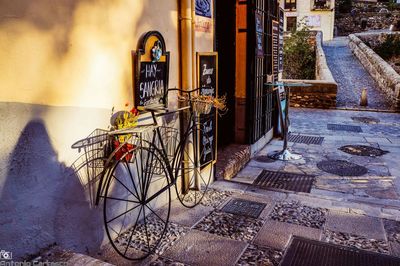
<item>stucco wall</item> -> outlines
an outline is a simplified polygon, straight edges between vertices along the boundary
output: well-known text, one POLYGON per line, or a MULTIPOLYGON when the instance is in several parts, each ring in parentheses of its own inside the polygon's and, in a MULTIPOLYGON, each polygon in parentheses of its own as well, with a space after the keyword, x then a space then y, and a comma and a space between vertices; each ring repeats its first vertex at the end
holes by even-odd
MULTIPOLYGON (((334 18, 335 14, 334 10, 320 11, 310 11, 311 4, 310 0, 297 0, 297 7, 295 11, 289 12, 297 15, 297 21, 298 23, 304 18, 308 16, 314 16, 319 15, 321 19, 320 20, 320 27, 310 27, 311 30, 319 31, 323 31, 323 40, 325 41, 333 39, 334 23, 334 18)), ((332 0, 331 2, 331 6, 334 7, 336 1, 332 0)), ((285 29, 286 27, 286 15, 285 16, 285 29)))
MULTIPOLYGON (((121 110, 126 102, 133 103, 131 50, 135 50, 140 36, 149 30, 159 30, 166 40, 167 50, 171 52, 170 87, 179 87, 178 0, 125 0, 115 1, 93 0, 40 0, 34 1, 22 0, 18 1, 0 1, 0 218, 0 248, 12 252, 16 260, 54 243, 82 252, 95 252, 105 240, 101 209, 91 209, 85 191, 70 166, 79 156, 77 151, 71 149, 71 144, 86 136, 96 128, 107 128, 112 107, 121 110)), ((196 51, 212 51, 213 43, 212 33, 202 33, 196 37, 196 51)), ((175 104, 175 99, 171 98, 171 104, 175 104)))

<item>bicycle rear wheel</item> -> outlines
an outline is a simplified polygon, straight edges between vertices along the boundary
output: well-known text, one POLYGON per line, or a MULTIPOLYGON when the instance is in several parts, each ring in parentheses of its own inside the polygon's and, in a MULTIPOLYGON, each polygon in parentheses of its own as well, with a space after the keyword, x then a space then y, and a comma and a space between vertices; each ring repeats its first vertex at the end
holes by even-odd
POLYGON ((177 159, 174 166, 174 173, 177 182, 175 186, 179 201, 187 208, 192 208, 199 204, 207 191, 212 175, 213 170, 212 167, 207 167, 212 163, 214 158, 213 143, 214 140, 209 137, 201 125, 195 124, 188 130, 179 146, 177 159))
POLYGON ((168 173, 165 162, 155 149, 144 147, 135 147, 134 149, 127 152, 118 160, 115 162, 109 175, 104 200, 104 222, 106 231, 111 244, 120 255, 129 260, 140 260, 155 252, 166 231, 169 218, 171 197, 168 173))

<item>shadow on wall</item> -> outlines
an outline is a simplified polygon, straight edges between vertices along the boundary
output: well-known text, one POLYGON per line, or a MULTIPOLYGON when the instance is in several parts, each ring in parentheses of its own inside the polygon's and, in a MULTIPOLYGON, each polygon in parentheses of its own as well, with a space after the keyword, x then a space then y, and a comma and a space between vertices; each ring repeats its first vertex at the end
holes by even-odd
POLYGON ((0 249, 12 252, 14 259, 20 259, 54 243, 66 248, 85 253, 91 253, 98 250, 103 239, 103 230, 100 210, 90 209, 85 197, 84 191, 77 177, 73 175, 73 170, 57 161, 57 155, 53 148, 43 120, 32 120, 25 126, 13 151, 9 158, 8 170, 0 198, 0 249))

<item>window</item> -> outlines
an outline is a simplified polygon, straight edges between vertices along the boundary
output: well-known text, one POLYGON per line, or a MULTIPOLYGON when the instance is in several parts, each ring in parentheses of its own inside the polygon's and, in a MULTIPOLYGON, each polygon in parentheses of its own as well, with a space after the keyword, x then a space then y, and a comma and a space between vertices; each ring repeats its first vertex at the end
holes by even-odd
POLYGON ((286 31, 292 31, 292 30, 296 29, 297 23, 297 17, 287 17, 287 20, 286 31))
POLYGON ((331 10, 331 1, 329 0, 311 0, 311 10, 331 10))
POLYGON ((296 0, 285 0, 284 7, 285 10, 289 10, 291 11, 296 10, 296 0))

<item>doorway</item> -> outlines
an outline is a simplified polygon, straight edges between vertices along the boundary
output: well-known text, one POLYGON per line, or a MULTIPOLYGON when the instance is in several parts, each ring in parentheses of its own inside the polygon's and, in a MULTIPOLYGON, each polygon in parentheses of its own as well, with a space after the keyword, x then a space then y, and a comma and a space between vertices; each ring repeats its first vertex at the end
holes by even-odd
POLYGON ((218 135, 218 146, 223 147, 233 143, 240 144, 254 144, 268 133, 272 137, 274 104, 272 88, 266 87, 267 77, 273 73, 272 62, 272 22, 278 20, 278 0, 215 0, 215 49, 218 53, 219 61, 219 74, 218 81, 219 95, 226 95, 229 112, 225 115, 219 118, 218 135))
POLYGON ((224 147, 235 142, 235 67, 236 63, 235 50, 236 49, 235 40, 236 0, 215 0, 215 50, 218 52, 219 66, 218 88, 220 97, 221 96, 226 94, 228 111, 225 115, 219 117, 218 124, 218 147, 224 147))

